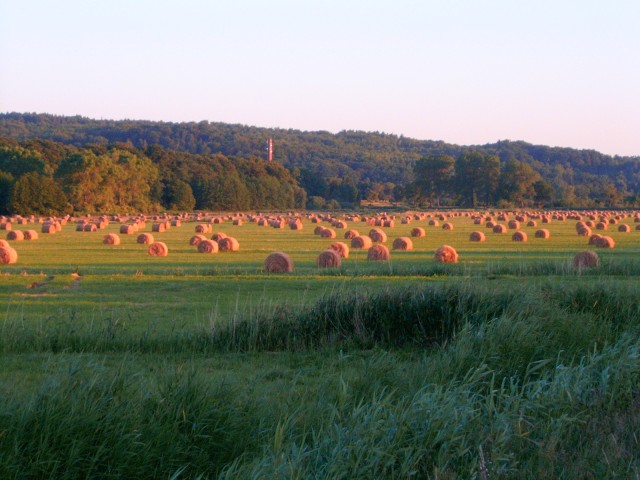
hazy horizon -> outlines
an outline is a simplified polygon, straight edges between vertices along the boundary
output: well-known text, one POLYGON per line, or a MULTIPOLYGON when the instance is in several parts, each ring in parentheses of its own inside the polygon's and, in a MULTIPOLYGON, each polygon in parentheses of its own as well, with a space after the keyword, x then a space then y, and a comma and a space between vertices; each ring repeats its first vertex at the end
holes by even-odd
POLYGON ((141 0, 133 1, 27 0, 20 2, 0 0, 0 112, 34 112, 112 120, 128 119, 173 122, 218 122, 268 128, 337 132, 347 130, 384 133, 464 145, 482 145, 504 140, 599 151, 610 155, 639 156, 640 85, 640 34, 634 20, 640 17, 640 3, 624 0, 606 4, 593 0, 519 2, 462 0, 447 2, 402 0, 394 3, 379 1, 324 2, 316 5, 284 0, 223 2, 195 0, 180 2, 141 0))

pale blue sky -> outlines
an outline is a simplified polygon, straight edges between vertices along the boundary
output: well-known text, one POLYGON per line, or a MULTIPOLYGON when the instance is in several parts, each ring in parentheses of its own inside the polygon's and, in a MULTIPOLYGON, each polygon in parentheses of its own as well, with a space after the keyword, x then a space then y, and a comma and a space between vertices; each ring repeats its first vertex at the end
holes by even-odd
POLYGON ((378 131, 462 144, 482 144, 506 139, 577 148, 593 148, 609 154, 640 155, 640 0, 392 0, 263 1, 237 0, 0 0, 0 111, 41 112, 97 118, 178 121, 216 121, 259 126, 329 131, 352 130, 378 131))

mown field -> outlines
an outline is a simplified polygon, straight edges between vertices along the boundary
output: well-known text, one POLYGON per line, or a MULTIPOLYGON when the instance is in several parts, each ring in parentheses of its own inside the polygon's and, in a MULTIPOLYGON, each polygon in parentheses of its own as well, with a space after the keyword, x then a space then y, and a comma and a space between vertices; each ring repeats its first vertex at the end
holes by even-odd
MULTIPOLYGON (((212 225, 239 241, 240 251, 203 255, 189 244, 196 222, 188 222, 153 236, 169 246, 168 257, 150 257, 134 235, 120 235, 121 245, 103 245, 103 236, 120 231, 116 221, 96 232, 77 232, 71 223, 55 234, 41 234, 36 241, 10 242, 20 255, 17 264, 0 266, 0 478, 637 478, 640 474, 640 281, 640 234, 631 215, 620 220, 633 230, 622 234, 614 224, 605 232, 615 240, 615 249, 587 248, 587 238, 577 235, 573 219, 520 228, 530 237, 526 243, 512 242, 511 233, 495 234, 469 217, 452 217, 453 232, 429 225, 425 219, 384 229, 388 246, 420 225, 427 236, 413 239, 413 251, 391 251, 390 261, 369 262, 365 251, 352 250, 339 268, 322 269, 315 266, 318 254, 343 235, 333 240, 314 235, 315 224, 305 219, 303 230, 276 229, 251 223, 212 225), (292 274, 270 274, 263 270, 264 257, 277 250, 290 254, 296 268, 292 274), (602 264, 595 269, 575 270, 570 263, 576 251, 596 249, 602 264), (457 264, 435 264, 433 251, 442 244, 454 245, 461 259, 457 264), (486 242, 470 242, 470 232, 485 231, 486 242), (533 238, 542 226, 552 232, 549 239, 533 238)), ((347 225, 365 235, 372 227, 355 220, 347 225)))

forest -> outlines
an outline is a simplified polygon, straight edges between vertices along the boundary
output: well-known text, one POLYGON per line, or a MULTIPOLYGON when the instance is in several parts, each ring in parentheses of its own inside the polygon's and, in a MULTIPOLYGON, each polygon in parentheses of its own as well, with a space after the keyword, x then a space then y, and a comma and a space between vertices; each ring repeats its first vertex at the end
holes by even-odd
POLYGON ((0 113, 0 212, 34 214, 179 210, 333 209, 351 208, 363 201, 405 202, 415 207, 498 207, 607 208, 637 207, 640 203, 640 157, 609 156, 595 151, 534 145, 519 141, 502 141, 488 145, 463 146, 374 132, 344 131, 337 133, 274 129, 208 122, 173 123, 132 120, 115 121, 41 114, 0 113), (267 139, 274 139, 274 162, 266 161, 267 139))

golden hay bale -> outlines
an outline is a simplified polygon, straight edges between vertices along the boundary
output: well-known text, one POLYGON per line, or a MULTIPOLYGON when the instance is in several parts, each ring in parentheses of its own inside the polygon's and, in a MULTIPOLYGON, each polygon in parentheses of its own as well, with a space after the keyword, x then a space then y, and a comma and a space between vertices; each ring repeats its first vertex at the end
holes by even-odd
POLYGON ((343 242, 334 242, 328 247, 331 249, 337 252, 340 257, 345 258, 345 259, 349 257, 349 252, 350 254, 349 248, 347 244, 343 242))
POLYGON ((316 235, 320 235, 321 233, 325 228, 326 227, 322 226, 319 225, 314 228, 314 234, 316 235))
POLYGON ((303 224, 301 220, 300 219, 296 219, 289 222, 289 228, 292 230, 303 230, 303 224))
POLYGON ((242 226, 243 224, 243 223, 242 219, 238 218, 237 218, 232 221, 232 225, 237 226, 242 226))
POLYGON ((320 237, 325 238, 336 238, 336 233, 333 229, 329 228, 323 228, 323 229, 320 233, 320 237))
POLYGON ((132 224, 125 224, 121 225, 119 230, 120 234, 132 234, 137 232, 138 231, 138 227, 136 225, 132 224))
POLYGON ((166 244, 162 242, 155 242, 151 244, 150 243, 148 250, 148 254, 151 256, 158 256, 163 257, 168 255, 168 248, 166 244))
POLYGON ((447 245, 443 245, 435 251, 434 260, 439 263, 457 263, 459 258, 459 257, 456 251, 453 247, 447 245))
POLYGON ((618 227, 618 231, 624 233, 628 233, 631 231, 631 227, 627 224, 620 224, 618 227))
POLYGON ((591 236, 592 234, 592 230, 588 227, 585 225, 584 227, 577 229, 577 234, 580 236, 591 236))
POLYGON ((103 240, 103 244, 112 245, 120 245, 120 239, 118 235, 113 233, 111 233, 104 236, 103 240))
POLYGON ((484 233, 480 231, 475 231, 470 234, 469 240, 475 242, 483 242, 487 239, 486 238, 484 233))
POLYGON ((271 220, 270 225, 274 228, 280 229, 284 228, 287 224, 286 220, 283 218, 279 218, 281 219, 275 219, 271 220))
POLYGON ((166 228, 166 224, 163 222, 160 222, 152 224, 152 232, 156 232, 160 233, 165 232, 166 228))
POLYGON ((2 222, 4 223, 0 223, 0 230, 6 230, 8 231, 12 229, 12 226, 11 222, 2 222))
POLYGON ((240 249, 238 240, 232 237, 224 237, 219 240, 218 243, 220 251, 238 251, 240 249))
POLYGON ((205 238, 197 243, 197 249, 199 253, 204 253, 209 254, 218 253, 219 250, 219 246, 217 242, 205 238))
POLYGON ((31 230, 26 230, 23 232, 25 241, 26 240, 37 240, 38 238, 38 232, 35 230, 33 230, 29 229, 31 230))
POLYGON ((590 228, 594 228, 595 226, 595 222, 590 220, 589 220, 585 222, 585 225, 590 228))
POLYGON ((590 236, 588 241, 588 245, 595 246, 600 238, 602 238, 602 235, 598 234, 594 234, 590 236))
POLYGON ((288 273, 293 272, 294 267, 293 262, 289 255, 285 253, 281 252, 275 252, 268 255, 265 260, 264 265, 265 271, 269 273, 288 273))
POLYGON ((507 228, 505 225, 501 224, 497 224, 493 227, 492 231, 495 233, 502 234, 507 233, 507 228))
POLYGON ((619 220, 615 218, 610 218, 608 222, 610 225, 614 225, 618 224, 619 220))
POLYGON ((489 229, 493 229, 496 225, 497 224, 493 221, 489 220, 485 225, 486 228, 489 229))
POLYGON ((24 240, 24 234, 22 231, 18 230, 12 230, 8 232, 7 236, 7 240, 17 241, 21 241, 24 240))
POLYGON ((228 237, 226 236, 228 235, 223 232, 217 232, 212 235, 211 239, 217 242, 218 242, 222 239, 228 237))
POLYGON ((192 236, 189 242, 190 245, 193 246, 197 246, 201 241, 206 240, 207 240, 206 236, 205 236, 201 234, 197 234, 193 236, 192 236))
POLYGON ((382 230, 378 228, 375 228, 370 230, 368 235, 370 239, 374 242, 378 242, 383 243, 387 241, 387 237, 386 233, 382 230))
POLYGON ((528 238, 526 233, 522 231, 516 231, 512 236, 512 241, 519 242, 527 242, 528 238))
POLYGON ((154 242, 154 238, 152 234, 147 233, 143 233, 137 236, 136 242, 139 244, 153 244, 154 242))
POLYGON ((439 226, 439 224, 438 220, 432 219, 428 222, 429 227, 430 226, 439 226))
POLYGON ((180 227, 182 225, 181 220, 177 219, 173 219, 170 223, 172 227, 180 227))
POLYGON ((395 223, 394 220, 385 220, 384 222, 383 220, 382 226, 390 228, 394 228, 395 227, 395 223))
POLYGON ((608 228, 608 227, 607 223, 603 222, 598 222, 595 226, 596 229, 599 230, 607 230, 608 228))
POLYGON ((411 236, 414 237, 424 237, 426 236, 426 232, 424 228, 420 227, 416 227, 411 230, 411 236))
POLYGON ((358 236, 359 236, 359 232, 357 230, 351 229, 349 230, 347 230, 344 234, 344 239, 352 239, 358 236))
POLYGON ((2 239, 0 239, 0 247, 10 247, 10 245, 6 240, 2 239))
POLYGON ((590 250, 586 250, 578 253, 573 257, 572 263, 572 267, 580 270, 586 268, 597 268, 600 264, 600 260, 598 254, 595 252, 590 250))
POLYGON ((211 225, 207 224, 197 224, 195 228, 195 233, 202 234, 211 233, 212 229, 211 225))
POLYGON ((370 247, 367 254, 367 261, 385 261, 389 260, 390 256, 388 248, 385 245, 379 244, 370 247))
POLYGON ((338 220, 336 220, 332 222, 332 226, 337 229, 345 229, 349 226, 348 225, 345 221, 338 220))
POLYGON ((447 231, 451 231, 455 229, 454 228, 453 224, 449 222, 446 222, 442 225, 442 229, 447 231))
POLYGON ((316 263, 318 268, 326 268, 341 267, 341 256, 334 249, 328 249, 323 251, 318 255, 316 263))
POLYGON ((41 232, 47 234, 53 234, 57 232, 58 230, 55 224, 46 222, 47 223, 43 223, 41 228, 41 232))
POLYGON ((351 239, 351 248, 358 249, 367 249, 371 247, 373 243, 372 239, 369 237, 365 235, 361 235, 351 239))
POLYGON ((96 232, 98 229, 97 225, 93 223, 88 223, 84 225, 83 230, 85 232, 96 232))
POLYGON ((550 238, 550 233, 548 229, 539 229, 534 233, 535 238, 548 239, 550 238))
POLYGON ((17 251, 11 247, 7 246, 2 246, 0 249, 0 264, 13 264, 17 262, 18 256, 17 251))
POLYGON ((599 248, 607 248, 611 249, 615 247, 615 241, 609 236, 601 236, 601 238, 597 239, 596 242, 595 246, 599 248))
POLYGON ((474 224, 477 225, 482 225, 484 223, 484 219, 481 217, 478 217, 474 218, 474 224))
POLYGON ((544 225, 545 224, 551 223, 551 218, 547 216, 541 216, 541 221, 544 225))
POLYGON ((513 230, 517 230, 520 229, 520 222, 517 220, 509 220, 508 224, 508 228, 513 230))
POLYGON ((211 221, 212 224, 222 224, 224 222, 223 218, 219 217, 214 217, 211 221))
POLYGON ((392 249, 395 250, 399 250, 408 251, 413 250, 413 245, 412 240, 408 237, 400 237, 395 239, 392 245, 392 249))

